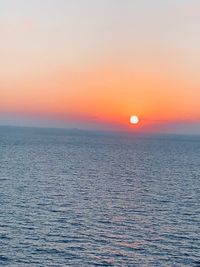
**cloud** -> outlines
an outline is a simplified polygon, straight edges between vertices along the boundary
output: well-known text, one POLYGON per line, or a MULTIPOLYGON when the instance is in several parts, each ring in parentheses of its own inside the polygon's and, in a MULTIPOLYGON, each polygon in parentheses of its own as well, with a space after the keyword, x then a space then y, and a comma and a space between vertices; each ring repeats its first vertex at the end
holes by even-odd
POLYGON ((1 20, 0 23, 0 27, 1 31, 6 32, 19 32, 30 31, 34 30, 34 26, 32 21, 30 20, 12 20, 14 21, 1 20))

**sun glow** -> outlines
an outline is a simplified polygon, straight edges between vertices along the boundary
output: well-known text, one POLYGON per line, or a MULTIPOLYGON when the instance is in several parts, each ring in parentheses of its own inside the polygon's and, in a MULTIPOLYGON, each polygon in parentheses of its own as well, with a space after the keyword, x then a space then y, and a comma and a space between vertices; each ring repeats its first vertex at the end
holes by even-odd
POLYGON ((135 115, 134 115, 130 117, 130 123, 133 124, 138 124, 139 122, 139 118, 135 115))

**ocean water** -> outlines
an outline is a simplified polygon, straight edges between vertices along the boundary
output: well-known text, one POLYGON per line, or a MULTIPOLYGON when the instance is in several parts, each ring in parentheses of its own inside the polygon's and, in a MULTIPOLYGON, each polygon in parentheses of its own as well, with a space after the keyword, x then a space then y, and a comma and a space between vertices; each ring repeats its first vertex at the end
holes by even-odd
POLYGON ((9 127, 0 127, 0 266, 87 266, 196 266, 200 266, 200 137, 184 136, 122 136, 76 131, 41 129, 32 129, 9 127))

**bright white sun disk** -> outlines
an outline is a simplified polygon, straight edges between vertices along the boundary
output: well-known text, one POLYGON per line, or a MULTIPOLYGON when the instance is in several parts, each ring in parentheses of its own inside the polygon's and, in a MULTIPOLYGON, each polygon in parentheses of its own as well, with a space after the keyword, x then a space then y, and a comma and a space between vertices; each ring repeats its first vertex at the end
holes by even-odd
POLYGON ((131 116, 130 119, 130 123, 133 124, 137 124, 139 122, 139 118, 138 117, 134 115, 135 116, 131 116))

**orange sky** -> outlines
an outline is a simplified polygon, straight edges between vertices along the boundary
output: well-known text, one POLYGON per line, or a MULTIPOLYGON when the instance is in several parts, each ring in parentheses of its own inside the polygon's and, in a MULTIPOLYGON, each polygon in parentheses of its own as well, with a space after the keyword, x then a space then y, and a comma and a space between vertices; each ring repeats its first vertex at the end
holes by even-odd
MULTIPOLYGON (((200 86, 199 67, 200 53, 198 43, 200 46, 200 38, 196 36, 198 19, 185 12, 185 6, 189 5, 189 1, 183 4, 179 1, 174 1, 174 5, 160 4, 156 5, 156 0, 151 3, 149 13, 146 13, 147 1, 140 4, 134 4, 130 1, 124 4, 110 0, 109 4, 89 1, 82 9, 71 1, 67 3, 61 0, 49 2, 48 14, 42 14, 44 6, 37 1, 30 0, 29 4, 19 0, 20 5, 11 5, 11 1, 4 5, 0 4, 0 9, 4 11, 0 24, 4 42, 0 44, 1 67, 0 84, 0 112, 4 117, 5 113, 23 115, 35 114, 36 117, 45 116, 63 120, 63 126, 68 126, 67 122, 70 118, 75 121, 86 122, 91 121, 95 124, 115 125, 120 129, 132 129, 128 119, 133 113, 140 117, 140 124, 134 128, 145 130, 157 126, 177 122, 200 124, 200 86), (53 9, 52 2, 57 6, 57 11, 53 9), (69 12, 69 17, 65 17, 69 12)), ((194 8, 190 12, 198 13, 194 8)))
POLYGON ((33 79, 27 78, 16 82, 11 81, 4 85, 4 90, 1 91, 1 96, 0 100, 1 110, 26 113, 37 113, 54 114, 67 120, 68 116, 73 115, 73 116, 88 119, 92 117, 97 121, 103 121, 120 124, 124 127, 129 123, 129 116, 136 113, 141 119, 141 125, 153 124, 166 121, 186 120, 187 121, 199 120, 199 107, 200 91, 196 85, 186 79, 179 80, 172 75, 160 72, 156 73, 150 73, 140 70, 134 70, 123 68, 120 66, 110 66, 88 70, 63 70, 56 73, 51 73, 41 78, 33 79), (196 93, 189 88, 196 88, 196 93), (11 89, 15 86, 15 90, 11 89))

